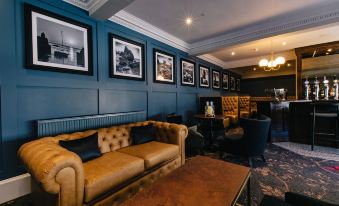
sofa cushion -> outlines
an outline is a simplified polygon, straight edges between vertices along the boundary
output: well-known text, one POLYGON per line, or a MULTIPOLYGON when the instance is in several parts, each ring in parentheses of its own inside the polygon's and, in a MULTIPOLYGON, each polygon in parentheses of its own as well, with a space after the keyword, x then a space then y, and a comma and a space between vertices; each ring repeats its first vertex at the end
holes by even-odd
POLYGON ((76 153, 81 159, 84 162, 97 158, 101 156, 101 153, 98 146, 98 133, 95 133, 91 135, 90 136, 78 139, 70 140, 61 140, 59 141, 59 145, 72 152, 76 153))
POLYGON ((132 127, 131 129, 132 143, 135 145, 141 144, 157 140, 155 138, 155 129, 153 125, 154 124, 148 124, 150 125, 142 126, 132 127))
POLYGON ((130 146, 117 150, 119 152, 135 156, 141 158, 145 160, 145 168, 148 169, 153 167, 160 163, 164 162, 173 158, 179 155, 179 148, 177 145, 169 144, 154 141, 143 144, 130 146))
POLYGON ((100 157, 90 161, 84 163, 85 194, 84 197, 86 203, 92 200, 100 194, 103 194, 129 179, 136 176, 144 171, 144 160, 140 158, 126 154, 117 152, 109 152, 104 154, 100 157))

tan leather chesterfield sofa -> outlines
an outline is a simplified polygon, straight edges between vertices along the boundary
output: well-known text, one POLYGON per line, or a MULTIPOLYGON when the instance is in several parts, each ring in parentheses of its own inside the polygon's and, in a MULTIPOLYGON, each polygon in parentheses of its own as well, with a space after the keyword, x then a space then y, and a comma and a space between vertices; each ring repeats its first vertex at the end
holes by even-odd
POLYGON ((185 163, 185 138, 187 137, 188 131, 186 126, 161 122, 149 121, 93 130, 69 134, 64 134, 53 137, 45 137, 22 145, 18 152, 20 158, 31 175, 33 180, 34 186, 32 195, 38 205, 78 206, 83 205, 117 205, 157 179, 171 172, 185 163), (58 144, 59 140, 69 140, 83 138, 95 133, 98 132, 98 143, 102 156, 93 160, 83 163, 78 155, 65 149, 58 144), (135 145, 131 145, 130 129, 134 126, 144 126, 151 123, 155 125, 156 131, 156 136, 157 140, 143 144, 135 145))

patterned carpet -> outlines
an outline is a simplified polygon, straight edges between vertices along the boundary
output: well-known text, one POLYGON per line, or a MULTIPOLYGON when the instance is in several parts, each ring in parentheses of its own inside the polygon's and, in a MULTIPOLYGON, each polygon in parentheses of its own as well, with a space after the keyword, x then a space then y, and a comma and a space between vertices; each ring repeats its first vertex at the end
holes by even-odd
MULTIPOLYGON (((265 155, 267 162, 265 163, 259 159, 253 162, 251 189, 253 205, 257 205, 261 200, 264 194, 278 197, 282 199, 284 198, 284 193, 290 191, 310 196, 319 199, 338 204, 339 202, 339 173, 327 169, 339 165, 339 162, 330 160, 326 160, 318 158, 306 157, 292 152, 274 145, 269 145, 265 153, 265 155)), ((244 165, 248 165, 247 160, 237 157, 227 156, 223 158, 226 162, 227 161, 244 165)), ((240 199, 240 203, 245 203, 245 195, 242 195, 240 199)), ((218 155, 213 153, 206 154, 214 158, 218 158, 218 155)))

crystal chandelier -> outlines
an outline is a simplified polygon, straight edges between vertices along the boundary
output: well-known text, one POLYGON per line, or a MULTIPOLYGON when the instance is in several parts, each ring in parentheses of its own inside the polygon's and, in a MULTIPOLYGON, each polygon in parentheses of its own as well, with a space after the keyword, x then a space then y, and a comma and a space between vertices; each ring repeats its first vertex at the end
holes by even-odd
POLYGON ((266 71, 276 71, 280 69, 280 66, 284 64, 285 62, 285 58, 280 56, 276 58, 274 58, 274 53, 272 49, 272 39, 271 42, 271 51, 269 59, 261 59, 259 62, 259 66, 263 68, 265 72, 266 71))

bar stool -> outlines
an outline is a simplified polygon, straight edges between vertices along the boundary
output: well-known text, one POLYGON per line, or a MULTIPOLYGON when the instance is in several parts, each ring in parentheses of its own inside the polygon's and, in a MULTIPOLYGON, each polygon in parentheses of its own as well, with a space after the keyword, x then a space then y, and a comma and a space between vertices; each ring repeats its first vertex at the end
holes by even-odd
POLYGON ((312 152, 314 150, 315 136, 317 134, 321 135, 334 136, 337 140, 338 136, 338 128, 339 108, 339 103, 325 101, 323 102, 317 102, 311 103, 312 108, 313 106, 313 111, 309 114, 313 116, 312 123, 312 130, 311 134, 312 138, 312 144, 311 148, 312 152), (336 122, 335 127, 335 132, 333 133, 328 133, 316 132, 316 119, 317 117, 322 118, 330 118, 335 119, 336 122))

